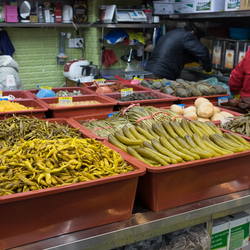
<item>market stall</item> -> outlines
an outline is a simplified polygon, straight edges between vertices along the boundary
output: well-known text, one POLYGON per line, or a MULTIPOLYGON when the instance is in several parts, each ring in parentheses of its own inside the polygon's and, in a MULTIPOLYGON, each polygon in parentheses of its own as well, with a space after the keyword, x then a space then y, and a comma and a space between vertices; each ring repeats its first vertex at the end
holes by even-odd
MULTIPOLYGON (((140 92, 161 97, 159 99, 135 100, 121 108, 117 106, 117 102, 105 93, 98 93, 85 87, 81 88, 77 87, 55 88, 55 94, 59 93, 66 96, 45 97, 37 98, 38 90, 27 91, 27 96, 12 92, 13 96, 17 96, 17 100, 3 100, 0 125, 3 134, 0 140, 1 152, 0 180, 1 186, 0 209, 4 214, 10 213, 16 216, 2 218, 0 229, 1 235, 0 246, 4 249, 112 249, 202 223, 206 223, 206 228, 211 236, 212 224, 214 219, 245 210, 249 208, 250 195, 249 191, 250 173, 248 169, 249 153, 249 137, 237 134, 230 135, 232 131, 227 131, 220 128, 221 121, 200 122, 194 120, 172 107, 178 104, 178 97, 160 93, 156 90, 140 92), (177 136, 183 139, 191 131, 189 135, 196 144, 193 149, 177 145, 177 136), (45 108, 42 114, 35 115, 40 106, 45 108), (217 137, 222 141, 216 145, 217 137), (11 110, 14 105, 18 106, 11 110)), ((215 106, 218 102, 211 102, 204 97, 197 97, 192 106, 188 96, 185 109, 197 108, 197 118, 210 118, 217 112, 224 112, 229 114, 232 121, 244 116, 215 106), (205 103, 210 109, 198 107, 205 103)), ((124 93, 128 89, 124 85, 124 93)), ((223 97, 228 97, 226 92, 223 97)))

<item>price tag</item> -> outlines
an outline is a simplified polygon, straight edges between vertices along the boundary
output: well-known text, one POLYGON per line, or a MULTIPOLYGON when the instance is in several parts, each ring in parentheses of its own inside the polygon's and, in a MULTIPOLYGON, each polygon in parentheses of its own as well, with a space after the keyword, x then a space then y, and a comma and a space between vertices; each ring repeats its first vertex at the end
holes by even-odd
POLYGON ((104 79, 96 79, 93 81, 93 85, 96 85, 96 83, 100 85, 106 85, 104 81, 104 79))
POLYGON ((116 112, 108 114, 108 117, 111 117, 115 114, 119 112, 116 112))
POLYGON ((4 96, 3 95, 1 90, 0 93, 0 97, 4 96))
POLYGON ((181 109, 185 109, 185 104, 176 104, 181 107, 183 108, 181 109))
POLYGON ((58 99, 58 103, 63 104, 67 104, 72 103, 72 97, 59 97, 58 99))
POLYGON ((143 81, 143 79, 136 77, 132 78, 135 80, 138 80, 139 82, 143 81))
POLYGON ((166 82, 166 86, 170 85, 170 82, 166 82))
POLYGON ((52 90, 52 87, 44 86, 40 86, 41 89, 48 89, 52 90))
POLYGON ((153 80, 153 82, 163 81, 161 80, 163 79, 157 79, 153 80))
POLYGON ((133 88, 128 88, 126 89, 121 89, 121 97, 124 97, 128 95, 133 94, 133 88))
POLYGON ((228 102, 229 98, 228 100, 228 96, 224 96, 226 97, 218 97, 218 106, 221 106, 221 103, 228 102))
POLYGON ((5 100, 8 101, 8 98, 0 98, 0 102, 1 101, 5 100))

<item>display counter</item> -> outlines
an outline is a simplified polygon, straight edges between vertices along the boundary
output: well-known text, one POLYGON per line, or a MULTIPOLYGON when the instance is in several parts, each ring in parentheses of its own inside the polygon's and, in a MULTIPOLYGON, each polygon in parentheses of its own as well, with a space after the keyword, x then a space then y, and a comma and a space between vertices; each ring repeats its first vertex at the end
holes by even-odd
MULTIPOLYGON (((147 239, 194 225, 201 223, 207 223, 207 230, 211 235, 212 223, 213 219, 219 218, 227 215, 246 210, 250 208, 250 189, 246 190, 208 199, 178 207, 158 212, 153 212, 137 202, 134 207, 133 213, 130 219, 102 226, 92 228, 56 237, 33 243, 10 249, 15 250, 23 250, 44 249, 63 250, 104 249, 110 249, 147 239)), ((70 223, 68 225, 70 228, 70 223)))

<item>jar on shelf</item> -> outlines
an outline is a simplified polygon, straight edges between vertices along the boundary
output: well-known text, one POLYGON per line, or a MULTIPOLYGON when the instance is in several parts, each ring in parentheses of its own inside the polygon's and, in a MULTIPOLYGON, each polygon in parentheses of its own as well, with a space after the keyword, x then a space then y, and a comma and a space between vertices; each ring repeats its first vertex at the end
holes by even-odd
POLYGON ((38 5, 38 22, 40 23, 44 23, 45 22, 43 12, 44 14, 43 9, 43 5, 38 5))
POLYGON ((148 9, 144 10, 143 11, 147 18, 147 23, 152 23, 152 10, 148 9))

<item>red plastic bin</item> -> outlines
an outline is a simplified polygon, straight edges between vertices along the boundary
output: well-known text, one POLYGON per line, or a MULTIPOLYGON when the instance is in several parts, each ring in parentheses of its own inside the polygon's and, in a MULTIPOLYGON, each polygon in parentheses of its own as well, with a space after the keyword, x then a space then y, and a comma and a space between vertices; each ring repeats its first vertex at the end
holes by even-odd
MULTIPOLYGON (((159 167, 152 167, 144 163, 137 159, 139 163, 146 167, 146 174, 140 178, 137 190, 137 197, 142 203, 155 212, 176 207, 198 201, 239 191, 248 189, 250 184, 250 171, 249 167, 250 155, 250 150, 246 151, 223 156, 210 158, 175 164, 159 167)), ((116 147, 112 145, 112 148, 116 147)))
MULTIPOLYGON (((68 90, 69 92, 73 92, 74 90, 78 91, 80 90, 82 94, 82 95, 86 95, 93 94, 93 92, 87 88, 85 87, 60 87, 58 88, 52 88, 52 90, 56 93, 62 90, 63 91, 68 90)), ((38 99, 42 99, 44 98, 40 98, 35 95, 37 94, 39 90, 37 89, 30 89, 32 90, 27 90, 28 95, 34 98, 38 99)))
POLYGON ((112 112, 114 107, 117 103, 116 101, 112 99, 102 95, 92 94, 94 95, 77 96, 73 96, 72 99, 73 102, 82 101, 86 101, 95 100, 101 102, 98 104, 87 105, 75 106, 68 106, 54 107, 49 104, 56 103, 58 103, 59 97, 45 98, 40 99, 40 101, 44 103, 49 110, 49 115, 47 115, 51 118, 67 118, 75 116, 91 114, 95 114, 105 112, 112 112))
POLYGON ((177 104, 193 105, 194 103, 197 98, 202 97, 207 99, 212 103, 217 106, 218 104, 218 98, 221 97, 225 97, 230 95, 228 94, 222 94, 224 95, 219 95, 203 96, 188 97, 184 98, 178 97, 178 101, 174 102, 177 104))
POLYGON ((31 117, 35 117, 40 119, 44 118, 45 112, 48 111, 48 108, 41 102, 37 100, 33 99, 27 99, 23 100, 19 99, 20 100, 10 100, 10 102, 14 102, 18 103, 27 107, 32 107, 36 109, 32 110, 24 110, 16 111, 0 112, 0 120, 4 120, 3 119, 12 117, 14 113, 16 116, 20 116, 25 115, 31 117))
MULTIPOLYGON (((148 91, 148 88, 146 88, 140 85, 124 85, 124 88, 133 88, 133 92, 144 91, 148 91)), ((94 92, 96 92, 97 86, 87 86, 89 87, 85 87, 94 92)), ((121 91, 116 91, 118 92, 111 92, 114 93, 118 93, 121 91)), ((108 84, 107 86, 109 86, 108 84)), ((105 94, 106 96, 106 93, 105 94)))
POLYGON ((178 99, 179 98, 173 96, 155 91, 141 91, 135 93, 141 93, 158 97, 158 99, 140 100, 130 101, 122 102, 117 100, 121 98, 121 93, 114 93, 106 94, 105 96, 109 97, 117 101, 118 103, 118 107, 121 108, 127 107, 132 104, 135 104, 140 103, 141 106, 153 106, 158 108, 163 106, 166 105, 172 105, 176 99, 177 101, 178 99))
POLYGON ((34 99, 34 97, 31 97, 27 91, 19 90, 14 90, 10 91, 2 91, 2 97, 0 98, 3 98, 3 96, 13 95, 15 97, 14 102, 15 100, 26 99, 34 99))
POLYGON ((69 119, 72 124, 74 124, 74 127, 79 128, 79 129, 83 134, 86 137, 96 139, 102 141, 109 139, 106 137, 101 137, 97 135, 85 127, 81 124, 80 125, 79 121, 84 121, 90 119, 94 119, 101 120, 105 119, 109 117, 109 113, 110 114, 114 112, 104 112, 106 113, 98 114, 92 114, 81 116, 70 117, 69 119))
POLYGON ((0 226, 0 249, 6 249, 41 240, 85 229, 115 222, 127 219, 131 217, 139 176, 145 175, 145 168, 128 157, 121 152, 122 157, 133 166, 136 171, 114 176, 79 183, 22 193, 3 196, 0 197, 0 214, 12 216, 2 216, 0 226))

